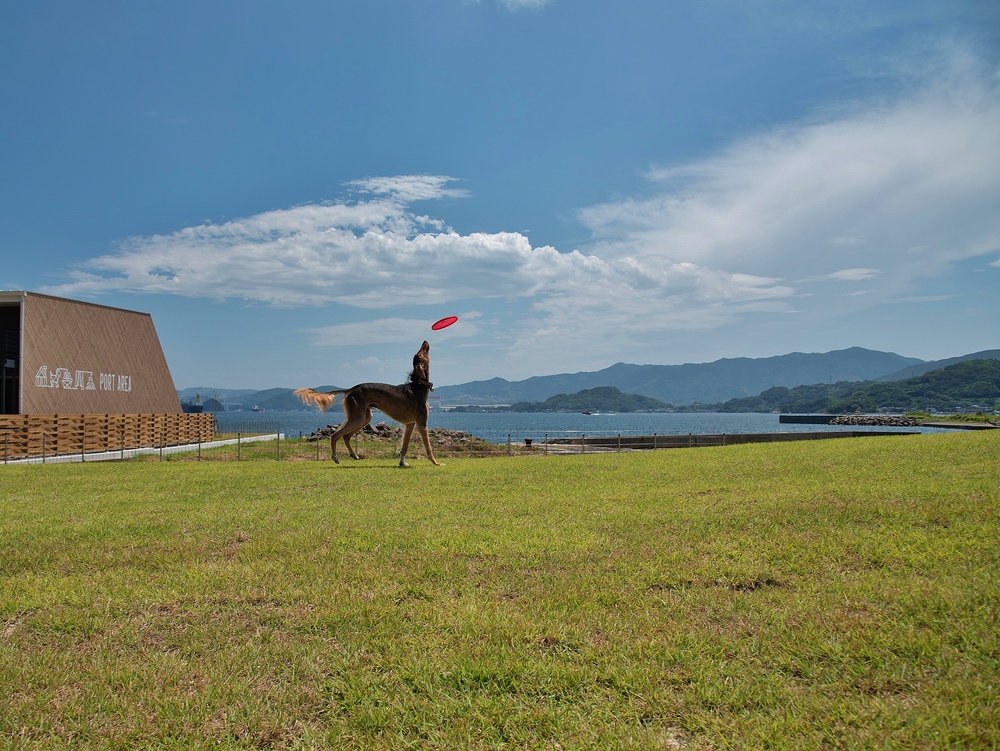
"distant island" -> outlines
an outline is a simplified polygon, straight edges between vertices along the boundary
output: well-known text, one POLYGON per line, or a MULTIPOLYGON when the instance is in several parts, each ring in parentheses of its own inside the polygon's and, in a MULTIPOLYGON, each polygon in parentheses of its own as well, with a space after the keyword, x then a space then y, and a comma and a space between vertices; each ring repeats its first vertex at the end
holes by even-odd
POLYGON ((561 412, 565 413, 600 412, 630 413, 641 412, 665 412, 674 410, 672 405, 653 398, 635 394, 627 394, 612 386, 605 386, 582 390, 573 394, 560 393, 541 402, 519 402, 503 407, 490 408, 474 406, 456 407, 448 411, 455 412, 493 412, 544 413, 561 412))

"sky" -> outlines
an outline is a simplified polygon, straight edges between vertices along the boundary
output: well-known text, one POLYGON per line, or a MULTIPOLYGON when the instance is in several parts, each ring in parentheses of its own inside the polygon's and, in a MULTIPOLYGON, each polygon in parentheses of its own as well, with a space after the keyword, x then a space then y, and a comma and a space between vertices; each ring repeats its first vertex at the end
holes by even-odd
POLYGON ((403 380, 422 340, 431 341, 431 379, 438 385, 601 369, 615 363, 670 364, 864 347, 929 360, 1000 347, 1000 5, 995 0, 930 2, 735 0, 397 0, 75 3, 40 1, 0 5, 0 289, 24 289, 152 313, 176 387, 263 388, 403 380), (432 333, 429 324, 446 315, 460 316, 457 325, 432 333))

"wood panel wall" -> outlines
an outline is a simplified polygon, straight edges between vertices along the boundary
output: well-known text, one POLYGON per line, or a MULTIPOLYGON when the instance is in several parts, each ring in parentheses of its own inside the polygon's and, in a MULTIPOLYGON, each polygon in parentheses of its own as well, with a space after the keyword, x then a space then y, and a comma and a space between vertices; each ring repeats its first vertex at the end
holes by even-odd
POLYGON ((192 414, 178 413, 174 414, 42 414, 0 415, 0 460, 63 454, 80 454, 130 449, 180 445, 212 441, 214 434, 214 415, 210 413, 192 414))

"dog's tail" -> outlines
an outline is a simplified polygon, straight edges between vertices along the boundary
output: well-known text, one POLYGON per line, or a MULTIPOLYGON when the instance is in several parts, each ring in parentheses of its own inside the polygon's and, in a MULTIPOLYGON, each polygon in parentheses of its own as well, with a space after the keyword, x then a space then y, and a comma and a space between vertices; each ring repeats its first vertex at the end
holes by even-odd
POLYGON ((336 390, 329 392, 318 392, 311 388, 301 388, 294 391, 294 395, 302 400, 306 404, 315 404, 323 412, 333 406, 337 395, 346 393, 348 390, 336 390))

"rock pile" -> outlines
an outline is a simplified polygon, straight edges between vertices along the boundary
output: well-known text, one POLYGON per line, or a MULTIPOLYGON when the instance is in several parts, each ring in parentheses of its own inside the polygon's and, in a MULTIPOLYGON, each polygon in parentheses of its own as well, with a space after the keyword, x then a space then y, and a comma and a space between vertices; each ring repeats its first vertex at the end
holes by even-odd
POLYGON ((475 440, 478 445, 481 441, 462 431, 439 428, 430 428, 429 433, 432 445, 448 449, 457 449, 464 446, 467 450, 470 444, 470 440, 475 440))
MULTIPOLYGON (((362 429, 361 433, 377 438, 397 439, 402 437, 403 431, 401 428, 396 428, 390 427, 384 422, 380 422, 373 426, 369 424, 362 429)), ((324 439, 329 439, 331 435, 339 429, 343 423, 333 425, 328 425, 313 432, 306 440, 313 441, 324 439)))
MULTIPOLYGON (((430 428, 429 433, 432 445, 446 449, 457 448, 461 446, 469 446, 472 437, 462 431, 452 430, 441 428, 430 428)), ((368 425, 360 432, 377 439, 398 440, 402 438, 404 429, 400 427, 390 427, 384 422, 380 422, 374 425, 368 425)), ((336 425, 328 425, 313 432, 306 440, 313 441, 328 439, 343 423, 336 425)), ((416 442, 419 446, 420 438, 415 433, 411 438, 411 443, 416 442)))
POLYGON ((867 426, 900 427, 912 427, 918 424, 915 418, 898 415, 843 415, 837 417, 831 421, 830 425, 867 426))

